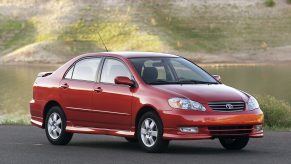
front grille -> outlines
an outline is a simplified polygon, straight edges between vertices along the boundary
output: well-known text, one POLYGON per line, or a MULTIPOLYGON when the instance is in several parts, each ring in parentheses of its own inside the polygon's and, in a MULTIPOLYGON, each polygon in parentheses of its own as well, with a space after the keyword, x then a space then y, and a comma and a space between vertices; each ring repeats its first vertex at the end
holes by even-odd
POLYGON ((231 136, 244 135, 248 135, 252 132, 253 128, 253 126, 251 125, 246 125, 242 126, 209 126, 208 129, 211 135, 216 136, 231 136))
POLYGON ((228 112, 243 111, 245 108, 245 102, 241 101, 237 101, 233 102, 209 102, 208 104, 210 108, 211 106, 212 110, 217 111, 224 112, 228 112))

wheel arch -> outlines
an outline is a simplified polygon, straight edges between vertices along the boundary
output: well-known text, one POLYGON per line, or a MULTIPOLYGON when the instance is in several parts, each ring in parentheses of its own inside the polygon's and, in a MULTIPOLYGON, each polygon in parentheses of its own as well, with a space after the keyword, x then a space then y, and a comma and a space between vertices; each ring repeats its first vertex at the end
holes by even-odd
POLYGON ((45 126, 45 122, 46 116, 49 110, 50 109, 55 106, 56 106, 60 107, 63 112, 64 112, 62 106, 59 104, 61 103, 59 103, 55 100, 52 100, 48 101, 44 107, 43 114, 43 121, 42 128, 46 127, 45 126))
POLYGON ((135 117, 135 120, 134 124, 135 122, 134 128, 135 126, 135 135, 137 134, 138 124, 138 123, 144 113, 145 114, 146 112, 150 112, 150 111, 155 113, 160 119, 163 127, 163 120, 162 120, 160 115, 157 109, 154 107, 150 105, 145 105, 139 109, 135 117))

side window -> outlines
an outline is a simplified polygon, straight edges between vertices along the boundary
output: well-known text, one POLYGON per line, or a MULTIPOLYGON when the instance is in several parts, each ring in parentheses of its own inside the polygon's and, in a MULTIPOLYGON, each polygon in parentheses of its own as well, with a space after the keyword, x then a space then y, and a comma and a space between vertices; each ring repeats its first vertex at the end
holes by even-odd
POLYGON ((72 77, 72 75, 74 67, 75 66, 71 67, 69 71, 67 73, 65 77, 65 79, 71 79, 72 77))
MULTIPOLYGON (((75 64, 73 72, 72 79, 80 80, 91 81, 96 81, 97 74, 97 70, 99 66, 101 59, 99 58, 89 58, 91 59, 86 59, 82 60, 75 64)), ((70 70, 68 73, 69 74, 70 70)))
POLYGON ((118 76, 125 76, 129 78, 131 78, 131 75, 129 71, 125 65, 121 62, 117 60, 113 59, 106 59, 102 70, 101 78, 100 82, 105 83, 110 83, 114 84, 114 79, 118 76))

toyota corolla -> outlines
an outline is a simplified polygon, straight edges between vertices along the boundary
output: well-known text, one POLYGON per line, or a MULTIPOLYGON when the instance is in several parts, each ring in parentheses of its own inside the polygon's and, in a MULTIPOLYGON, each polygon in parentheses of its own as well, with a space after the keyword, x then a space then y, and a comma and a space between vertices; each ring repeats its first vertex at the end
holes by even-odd
POLYGON ((218 139, 224 148, 235 150, 242 149, 248 144, 249 138, 258 138, 263 137, 263 114, 256 99, 247 93, 222 84, 219 75, 211 75, 200 67, 186 59, 175 55, 149 52, 107 52, 105 53, 94 53, 81 55, 71 60, 53 72, 45 72, 39 73, 33 87, 33 98, 30 103, 31 123, 39 127, 44 128, 49 142, 55 145, 64 145, 69 143, 74 133, 101 134, 125 137, 128 142, 138 142, 143 149, 148 152, 160 152, 166 149, 170 140, 218 139))

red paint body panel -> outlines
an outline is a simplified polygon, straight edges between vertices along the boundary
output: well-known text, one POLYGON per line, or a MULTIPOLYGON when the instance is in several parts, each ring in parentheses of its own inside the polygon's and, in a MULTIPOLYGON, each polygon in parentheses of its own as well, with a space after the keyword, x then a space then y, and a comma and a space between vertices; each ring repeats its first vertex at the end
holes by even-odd
MULTIPOLYGON (((161 119, 164 127, 164 133, 163 137, 166 139, 207 139, 216 137, 210 133, 207 126, 226 126, 253 125, 263 124, 263 112, 259 109, 248 111, 246 106, 246 110, 239 112, 218 112, 214 111, 208 106, 208 102, 213 101, 242 101, 247 102, 249 96, 238 90, 222 84, 214 85, 201 84, 193 85, 157 85, 153 86, 145 84, 128 59, 132 57, 179 57, 174 55, 157 53, 135 53, 131 52, 125 53, 109 53, 89 54, 81 55, 71 60, 55 71, 52 74, 45 77, 38 77, 35 82, 33 88, 33 99, 30 103, 31 120, 32 124, 39 127, 43 127, 45 116, 45 108, 48 103, 53 102, 58 103, 65 113, 67 120, 67 124, 66 131, 77 133, 103 134, 132 137, 135 135, 136 117, 139 111, 145 107, 153 109, 157 112, 161 119), (64 75, 71 65, 80 59, 85 57, 110 57, 116 58, 124 63, 132 74, 137 84, 136 88, 123 85, 118 85, 63 79, 64 75), (173 97, 185 97, 199 102, 206 107, 206 112, 174 109, 169 106, 167 100, 173 97), (180 132, 178 128, 193 126, 200 128, 198 134, 180 132), (62 84, 68 84, 69 88, 63 88, 62 84), (100 92, 95 89, 99 87, 103 90, 100 92)), ((253 137, 263 137, 263 132, 253 132, 248 136, 253 137)))
POLYGON ((133 95, 132 97, 132 91, 133 89, 128 86, 123 85, 101 84, 96 84, 94 88, 101 87, 103 91, 99 93, 95 92, 93 96, 93 108, 97 110, 103 112, 96 112, 97 117, 96 120, 98 120, 98 125, 96 125, 100 128, 119 129, 125 130, 130 128, 131 126, 131 117, 132 119, 131 113, 132 107, 131 107, 133 95))

